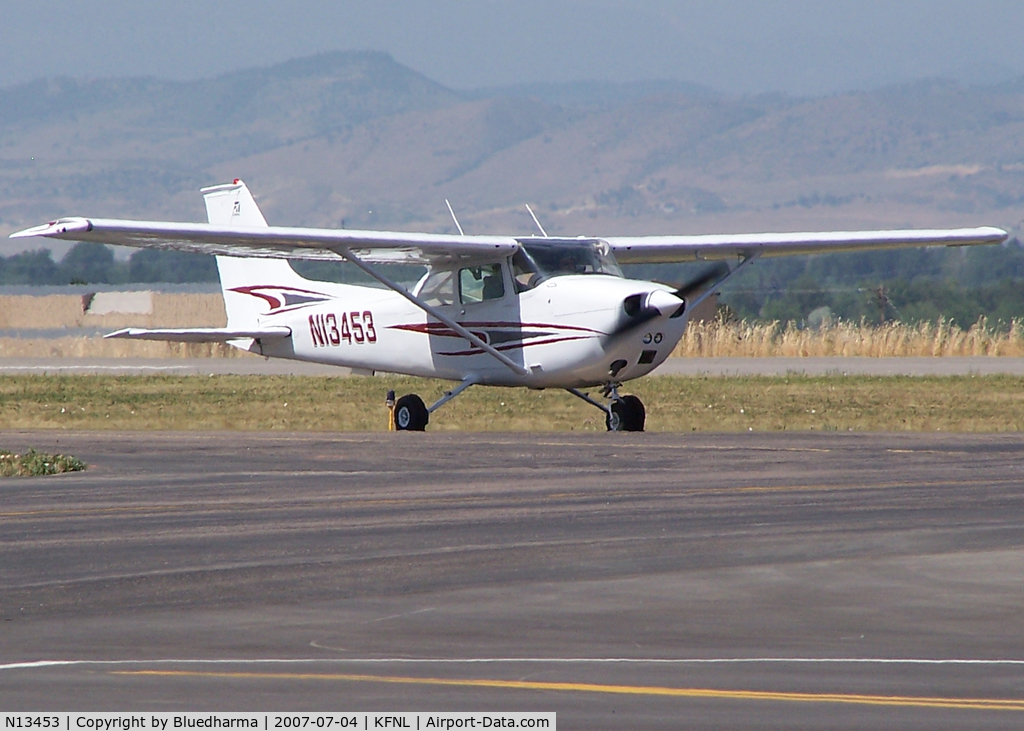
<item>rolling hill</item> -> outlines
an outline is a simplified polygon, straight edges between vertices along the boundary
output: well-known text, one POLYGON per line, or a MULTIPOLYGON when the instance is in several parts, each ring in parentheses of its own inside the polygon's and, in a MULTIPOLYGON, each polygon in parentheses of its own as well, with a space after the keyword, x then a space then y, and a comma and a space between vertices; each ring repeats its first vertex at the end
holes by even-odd
POLYGON ((679 83, 538 85, 461 92, 445 88, 379 52, 324 54, 193 82, 152 79, 47 79, 0 90, 0 234, 62 214, 202 220, 198 187, 238 177, 246 178, 272 223, 453 231, 443 199, 450 198, 467 230, 478 232, 529 232, 532 225, 521 204, 533 203, 550 233, 608 234, 994 224, 1016 229, 1024 215, 1024 81, 989 87, 968 87, 940 80, 818 98, 771 96, 735 97, 679 83))

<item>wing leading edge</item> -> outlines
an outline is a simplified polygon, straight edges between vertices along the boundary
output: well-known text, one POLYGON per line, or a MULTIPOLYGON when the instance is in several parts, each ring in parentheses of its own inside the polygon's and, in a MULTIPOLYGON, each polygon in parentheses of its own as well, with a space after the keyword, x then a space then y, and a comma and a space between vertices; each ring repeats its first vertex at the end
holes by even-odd
MULTIPOLYGON (((11 238, 42 237, 240 257, 328 260, 341 260, 340 250, 350 252, 368 263, 438 264, 462 259, 510 255, 519 247, 516 238, 508 236, 460 236, 440 234, 285 227, 245 227, 190 223, 78 218, 65 218, 11 234, 11 238)), ((617 260, 622 264, 741 259, 757 256, 782 256, 928 246, 960 246, 1000 244, 1009 237, 1006 231, 993 227, 952 229, 859 231, 627 237, 605 237, 617 260)))
POLYGON ((988 245, 1001 243, 1009 237, 1006 231, 993 227, 979 227, 958 229, 783 233, 767 233, 728 235, 657 236, 639 237, 607 237, 606 239, 619 262, 624 264, 681 262, 685 261, 741 259, 756 256, 784 256, 945 245, 950 246, 988 245))
POLYGON ((370 263, 434 264, 459 259, 512 254, 518 246, 515 238, 502 236, 460 236, 439 234, 284 227, 252 227, 220 226, 208 224, 81 218, 64 218, 11 234, 10 238, 41 237, 148 248, 171 249, 196 253, 242 257, 336 261, 342 259, 336 250, 347 250, 370 263))

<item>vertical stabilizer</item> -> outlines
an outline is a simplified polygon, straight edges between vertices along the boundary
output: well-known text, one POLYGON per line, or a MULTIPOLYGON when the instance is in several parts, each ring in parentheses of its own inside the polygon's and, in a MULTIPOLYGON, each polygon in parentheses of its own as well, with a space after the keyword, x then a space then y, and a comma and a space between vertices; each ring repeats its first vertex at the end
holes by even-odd
MULTIPOLYGON (((216 256, 226 312, 228 328, 251 328, 258 324, 259 316, 267 311, 266 302, 258 297, 233 290, 240 288, 258 286, 300 286, 307 281, 299 276, 285 259, 247 258, 216 256)), ((240 179, 231 183, 202 189, 206 205, 209 223, 218 226, 266 228, 268 224, 246 185, 240 179)))
POLYGON ((236 179, 233 183, 209 187, 202 189, 207 210, 209 224, 227 226, 267 227, 267 223, 247 186, 240 180, 236 179))

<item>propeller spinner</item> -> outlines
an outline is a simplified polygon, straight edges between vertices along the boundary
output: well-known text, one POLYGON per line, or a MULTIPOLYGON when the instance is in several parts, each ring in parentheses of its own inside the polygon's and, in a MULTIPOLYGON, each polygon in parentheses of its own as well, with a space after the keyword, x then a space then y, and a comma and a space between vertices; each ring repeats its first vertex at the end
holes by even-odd
POLYGON ((729 266, 721 262, 707 268, 693 279, 681 285, 673 292, 658 290, 630 295, 624 299, 622 306, 625 317, 613 331, 609 333, 609 337, 617 337, 632 331, 655 318, 663 316, 678 317, 685 311, 687 300, 704 290, 708 284, 719 280, 729 273, 729 266))

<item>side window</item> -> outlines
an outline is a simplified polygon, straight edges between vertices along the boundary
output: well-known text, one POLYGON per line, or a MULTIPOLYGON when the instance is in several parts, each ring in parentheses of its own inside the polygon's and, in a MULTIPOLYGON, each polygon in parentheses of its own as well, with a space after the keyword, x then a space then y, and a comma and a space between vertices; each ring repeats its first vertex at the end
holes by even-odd
POLYGON ((453 272, 449 270, 433 270, 427 274, 418 290, 418 295, 424 299, 427 304, 437 306, 452 305, 454 297, 454 281, 453 272))
POLYGON ((504 295, 504 285, 501 265, 497 263, 480 266, 463 268, 459 273, 459 281, 461 301, 464 304, 471 304, 489 300, 501 299, 504 295))

